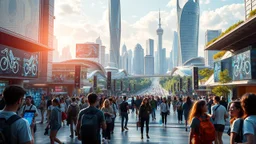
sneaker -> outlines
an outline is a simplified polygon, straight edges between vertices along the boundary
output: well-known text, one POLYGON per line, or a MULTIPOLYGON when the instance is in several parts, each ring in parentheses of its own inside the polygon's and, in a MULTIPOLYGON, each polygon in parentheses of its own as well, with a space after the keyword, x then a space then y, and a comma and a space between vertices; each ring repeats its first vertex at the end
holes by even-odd
POLYGON ((70 138, 73 138, 75 136, 71 135, 70 134, 70 138))
POLYGON ((147 137, 148 140, 150 138, 148 134, 146 135, 147 137))
POLYGON ((122 132, 124 132, 124 129, 121 129, 122 132))
POLYGON ((129 130, 126 126, 124 129, 129 130))

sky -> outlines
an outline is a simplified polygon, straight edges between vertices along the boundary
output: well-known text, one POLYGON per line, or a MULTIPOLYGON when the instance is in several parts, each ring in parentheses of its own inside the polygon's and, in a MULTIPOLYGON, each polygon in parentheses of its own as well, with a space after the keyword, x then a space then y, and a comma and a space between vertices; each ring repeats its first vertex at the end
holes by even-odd
MULTIPOLYGON (((70 47, 73 59, 75 56, 75 47, 76 43, 94 42, 100 36, 102 42, 106 47, 106 53, 109 53, 110 37, 109 33, 108 12, 108 0, 55 0, 55 11, 54 34, 58 40, 58 49, 60 53, 64 47, 70 47)), ((146 48, 146 40, 150 38, 155 40, 155 44, 154 49, 157 50, 157 36, 156 31, 158 27, 158 18, 159 8, 161 12, 162 26, 164 31, 163 38, 163 48, 167 49, 167 58, 172 48, 173 36, 173 31, 176 31, 177 27, 177 19, 176 0, 121 0, 121 42, 120 49, 125 42, 127 49, 134 49, 137 43, 141 44, 144 49, 146 48)), ((244 0, 200 0, 200 14, 199 37, 199 48, 198 56, 204 56, 205 33, 207 29, 222 29, 222 31, 240 20, 245 20, 244 0)), ((179 0, 182 7, 187 0, 179 0)))

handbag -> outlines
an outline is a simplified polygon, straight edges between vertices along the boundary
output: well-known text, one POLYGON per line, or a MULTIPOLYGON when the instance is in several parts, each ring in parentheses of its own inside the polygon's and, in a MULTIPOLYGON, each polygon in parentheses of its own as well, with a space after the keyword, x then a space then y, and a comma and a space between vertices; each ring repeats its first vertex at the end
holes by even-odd
POLYGON ((140 128, 141 126, 141 122, 139 121, 138 120, 136 126, 137 124, 137 131, 139 126, 140 128))

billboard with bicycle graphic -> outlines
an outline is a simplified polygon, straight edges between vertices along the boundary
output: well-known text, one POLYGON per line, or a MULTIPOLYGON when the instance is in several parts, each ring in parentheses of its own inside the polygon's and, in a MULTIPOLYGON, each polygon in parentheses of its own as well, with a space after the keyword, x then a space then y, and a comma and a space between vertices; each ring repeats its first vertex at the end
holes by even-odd
POLYGON ((37 53, 32 53, 17 49, 2 45, 0 45, 0 76, 4 76, 29 78, 37 78, 38 76, 38 64, 39 54, 37 53))
POLYGON ((217 82, 219 81, 218 76, 220 71, 222 71, 226 69, 229 70, 229 75, 232 79, 233 81, 244 80, 256 79, 256 74, 254 74, 256 71, 256 58, 254 61, 254 57, 256 57, 256 50, 251 49, 253 50, 248 50, 244 52, 238 54, 231 57, 214 63, 214 81, 217 82))

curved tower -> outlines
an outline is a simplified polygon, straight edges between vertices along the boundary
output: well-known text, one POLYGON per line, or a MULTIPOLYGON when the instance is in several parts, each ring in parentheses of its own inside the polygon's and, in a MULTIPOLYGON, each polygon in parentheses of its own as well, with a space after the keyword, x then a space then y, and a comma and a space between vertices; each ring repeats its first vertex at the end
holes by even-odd
POLYGON ((109 21, 110 39, 110 62, 114 64, 115 67, 119 67, 120 48, 120 44, 121 28, 121 15, 120 0, 109 0, 109 21))
POLYGON ((164 31, 163 30, 161 27, 161 19, 160 10, 159 13, 159 26, 157 30, 156 30, 158 37, 158 45, 157 56, 158 54, 157 59, 157 66, 156 64, 157 68, 156 67, 157 72, 155 73, 162 74, 164 73, 163 67, 163 63, 162 48, 162 36, 164 31))
POLYGON ((178 52, 178 65, 182 65, 185 62, 190 59, 198 56, 198 46, 199 26, 199 19, 200 15, 199 0, 188 0, 185 4, 183 8, 181 8, 179 4, 179 0, 177 0, 177 14, 178 22, 177 20, 178 27, 177 25, 178 35, 178 42, 179 40, 178 47, 179 47, 178 52))

